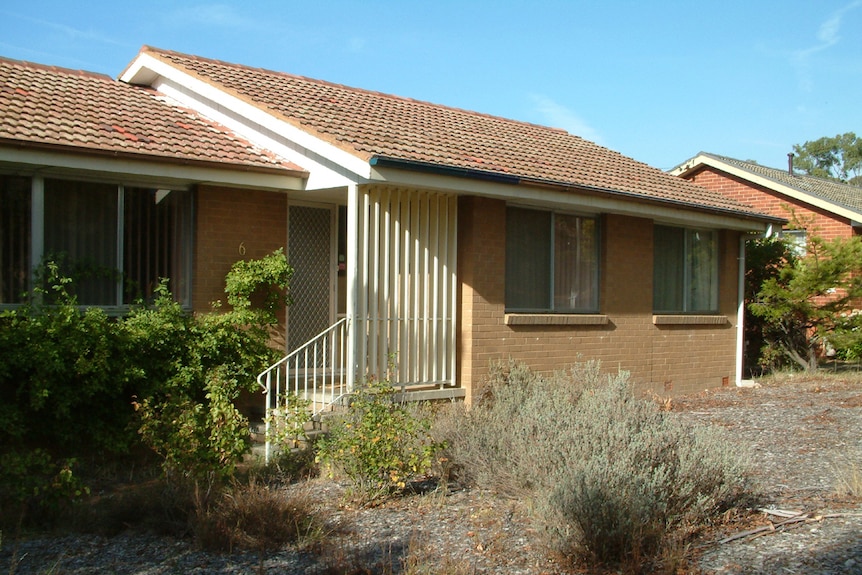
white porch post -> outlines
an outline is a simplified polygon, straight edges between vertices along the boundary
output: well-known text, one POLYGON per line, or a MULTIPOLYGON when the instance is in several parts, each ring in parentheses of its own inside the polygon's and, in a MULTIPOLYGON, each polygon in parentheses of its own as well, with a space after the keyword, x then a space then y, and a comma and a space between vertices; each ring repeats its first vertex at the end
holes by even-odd
POLYGON ((736 386, 742 386, 744 378, 744 340, 745 294, 746 249, 746 234, 742 233, 739 240, 738 293, 737 326, 736 359, 736 386))
POLYGON ((347 188, 347 233, 346 276, 347 280, 346 293, 346 314, 349 319, 347 329, 347 388, 350 393, 354 390, 356 374, 358 369, 357 360, 358 355, 357 348, 359 338, 357 306, 359 283, 357 275, 359 268, 358 264, 359 212, 359 193, 357 184, 349 184, 347 188))

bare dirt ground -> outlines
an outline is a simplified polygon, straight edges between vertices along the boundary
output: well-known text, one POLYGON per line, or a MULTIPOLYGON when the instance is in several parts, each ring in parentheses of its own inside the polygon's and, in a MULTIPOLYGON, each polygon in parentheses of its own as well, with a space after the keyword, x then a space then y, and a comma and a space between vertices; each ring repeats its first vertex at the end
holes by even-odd
MULTIPOLYGON (((752 452, 764 497, 755 510, 732 518, 704 532, 687 550, 687 559, 670 572, 713 574, 862 574, 862 502, 859 498, 862 479, 856 475, 855 497, 848 492, 854 480, 847 471, 862 472, 862 375, 826 373, 813 377, 796 375, 766 381, 757 389, 726 388, 672 399, 664 405, 678 416, 729 429, 741 448, 752 452)), ((376 508, 364 509, 341 505, 342 485, 318 478, 298 488, 310 488, 330 531, 322 544, 303 550, 284 548, 261 556, 254 553, 213 554, 201 551, 188 541, 131 531, 112 538, 89 535, 33 538, 14 544, 7 539, 0 541, 0 573, 47 574, 115 573, 156 575, 178 573, 221 574, 258 573, 439 573, 456 575, 478 573, 537 574, 566 572, 566 567, 551 560, 541 543, 524 502, 480 490, 440 489, 399 499, 376 508)), ((568 572, 587 573, 586 569, 568 568, 568 572)))

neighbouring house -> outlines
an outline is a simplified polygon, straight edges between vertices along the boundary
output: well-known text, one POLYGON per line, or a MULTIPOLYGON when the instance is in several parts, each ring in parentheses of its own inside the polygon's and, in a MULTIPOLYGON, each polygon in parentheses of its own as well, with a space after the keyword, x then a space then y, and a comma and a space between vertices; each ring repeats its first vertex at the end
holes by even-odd
POLYGON ((788 156, 788 169, 770 168, 754 163, 708 153, 701 152, 696 156, 687 160, 671 170, 672 174, 751 206, 762 212, 787 219, 789 223, 783 232, 804 247, 806 234, 814 232, 824 239, 846 238, 862 234, 862 188, 827 179, 795 173, 792 166, 792 156, 788 156))
MULTIPOLYGON (((853 237, 862 234, 862 188, 828 179, 795 173, 793 169, 793 155, 788 155, 787 169, 770 168, 754 163, 708 153, 701 152, 672 169, 670 173, 733 199, 755 207, 762 212, 785 218, 788 222, 781 233, 792 241, 801 253, 805 248, 808 236, 814 234, 825 240, 853 237)), ((747 369, 759 370, 760 349, 763 344, 761 333, 756 328, 746 333, 747 369)))
POLYGON ((15 305, 43 256, 64 252, 71 262, 110 268, 117 273, 93 278, 79 288, 81 303, 122 310, 134 295, 147 292, 160 276, 170 276, 174 293, 190 310, 204 310, 223 296, 223 278, 232 262, 284 247, 296 272, 291 287, 294 303, 285 314, 287 358, 260 379, 270 387, 300 389, 322 379, 347 390, 366 377, 388 377, 393 384, 424 397, 474 397, 492 360, 515 358, 542 372, 566 367, 580 358, 601 360, 608 370, 626 369, 643 389, 678 394, 740 381, 743 240, 785 221, 560 130, 281 73, 145 47, 118 78, 0 59, 0 305, 15 305))

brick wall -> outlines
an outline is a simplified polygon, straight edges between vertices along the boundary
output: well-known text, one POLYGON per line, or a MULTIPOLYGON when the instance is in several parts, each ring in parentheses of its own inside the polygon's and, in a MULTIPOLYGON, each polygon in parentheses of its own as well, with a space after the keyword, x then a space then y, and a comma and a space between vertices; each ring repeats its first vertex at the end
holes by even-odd
POLYGON ((492 360, 512 358, 526 363, 536 370, 546 372, 563 368, 576 361, 579 355, 584 359, 600 359, 608 371, 627 370, 641 389, 651 389, 659 393, 686 393, 734 382, 735 367, 738 233, 720 233, 720 310, 728 319, 725 325, 681 325, 655 326, 652 320, 652 220, 609 215, 602 218, 601 313, 608 316, 608 325, 578 326, 527 326, 505 325, 505 202, 474 197, 461 199, 459 206, 459 265, 461 313, 459 335, 459 379, 469 398, 479 390, 492 360))
MULTIPOLYGON (((780 195, 773 191, 709 166, 705 167, 686 178, 698 185, 717 192, 753 207, 760 211, 792 221, 794 213, 805 228, 828 240, 840 237, 850 237, 854 233, 848 220, 795 199, 780 195)), ((785 226, 790 229, 795 227, 792 223, 785 226)))
POLYGON ((260 258, 285 245, 287 234, 287 198, 285 194, 277 193, 201 186, 197 191, 194 269, 193 306, 196 311, 208 311, 212 302, 218 300, 225 302, 224 279, 232 264, 239 260, 260 258))

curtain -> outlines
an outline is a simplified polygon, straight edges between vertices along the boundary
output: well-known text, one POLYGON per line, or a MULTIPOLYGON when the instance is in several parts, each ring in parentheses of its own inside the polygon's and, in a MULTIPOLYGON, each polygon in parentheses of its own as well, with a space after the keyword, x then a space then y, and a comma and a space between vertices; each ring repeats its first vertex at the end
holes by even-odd
POLYGON ((61 273, 74 279, 74 290, 80 305, 117 305, 118 264, 117 259, 118 189, 116 185, 64 181, 45 179, 44 259, 51 259, 61 264, 61 273))
POLYGON ((509 207, 507 211, 506 232, 506 308, 519 311, 546 311, 550 309, 551 213, 547 212, 509 207))
POLYGON ((684 299, 685 271, 685 229, 662 226, 654 226, 654 256, 653 307, 655 312, 681 312, 685 310, 684 299))
POLYGON ((189 282, 191 227, 191 192, 140 188, 125 188, 124 199, 123 260, 124 289, 123 304, 131 304, 138 298, 150 299, 162 278, 170 279, 168 286, 175 299, 183 304, 190 304, 189 282))
POLYGON ((715 234, 709 231, 689 230, 687 248, 690 268, 689 305, 687 311, 698 312, 716 311, 717 307, 717 254, 715 234))
POLYGON ((31 185, 29 177, 0 176, 0 304, 22 303, 24 294, 29 290, 31 220, 31 185))
POLYGON ((595 219, 568 215, 555 214, 554 219, 554 311, 592 311, 598 309, 598 271, 597 228, 595 219))

